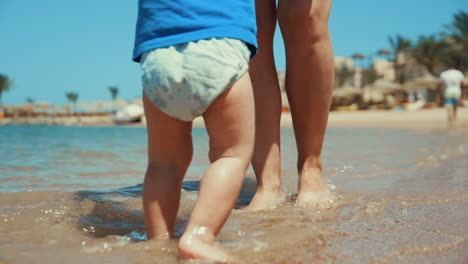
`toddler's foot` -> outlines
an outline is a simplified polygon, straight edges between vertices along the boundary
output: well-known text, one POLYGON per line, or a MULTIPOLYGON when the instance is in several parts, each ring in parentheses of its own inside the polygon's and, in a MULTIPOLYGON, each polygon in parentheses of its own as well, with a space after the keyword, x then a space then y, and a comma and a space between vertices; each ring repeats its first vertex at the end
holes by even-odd
POLYGON ((257 190, 257 191, 250 203, 245 209, 245 210, 249 211, 253 211, 269 209, 274 209, 276 208, 282 203, 286 200, 286 196, 283 190, 284 189, 281 189, 277 191, 265 191, 257 190))
POLYGON ((200 259, 204 259, 219 262, 225 263, 233 260, 215 241, 213 236, 205 234, 197 234, 197 232, 192 233, 186 233, 180 238, 178 246, 181 256, 185 258, 200 259))

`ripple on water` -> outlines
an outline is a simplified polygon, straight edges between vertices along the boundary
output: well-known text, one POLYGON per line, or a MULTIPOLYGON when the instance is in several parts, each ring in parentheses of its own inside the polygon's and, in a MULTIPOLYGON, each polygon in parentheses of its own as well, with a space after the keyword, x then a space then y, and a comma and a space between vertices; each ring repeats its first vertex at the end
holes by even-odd
MULTIPOLYGON (((325 177, 331 179, 336 187, 334 193, 341 196, 329 210, 295 207, 297 187, 296 147, 292 130, 282 129, 283 178, 289 198, 276 209, 249 213, 241 209, 249 203, 255 191, 256 183, 251 177, 246 180, 234 211, 219 236, 222 245, 248 263, 437 263, 445 262, 461 263, 468 258, 466 251, 467 182, 466 135, 441 133, 362 129, 348 130, 329 130, 324 151, 325 177)), ((177 251, 177 240, 161 241, 148 241, 144 230, 141 199, 141 182, 145 165, 145 130, 94 129, 72 128, 59 132, 46 128, 42 135, 22 136, 19 141, 27 147, 23 148, 10 142, 1 142, 0 153, 13 153, 1 169, 3 173, 3 191, 0 195, 0 262, 23 263, 67 263, 71 258, 77 262, 104 263, 176 263, 180 261, 177 251), (6 193, 15 184, 27 185, 31 192, 6 193), (78 192, 50 191, 54 188, 64 190, 68 187, 78 192), (41 142, 41 148, 29 148, 36 142, 41 142), (19 164, 25 160, 31 160, 31 164, 19 164)), ((207 136, 200 130, 194 138, 195 156, 184 185, 175 231, 178 238, 184 230, 198 194, 200 176, 207 167, 207 136)))

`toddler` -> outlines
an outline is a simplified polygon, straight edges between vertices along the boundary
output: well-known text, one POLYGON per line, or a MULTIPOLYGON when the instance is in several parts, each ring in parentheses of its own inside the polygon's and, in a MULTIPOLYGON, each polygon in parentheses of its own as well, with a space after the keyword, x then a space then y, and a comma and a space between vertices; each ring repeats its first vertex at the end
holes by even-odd
POLYGON ((249 59, 255 55, 257 46, 254 4, 253 0, 140 0, 133 60, 140 63, 142 69, 143 97, 148 133, 148 165, 143 186, 143 205, 146 231, 150 239, 166 239, 172 237, 180 200, 182 182, 192 158, 193 150, 191 134, 193 118, 203 116, 209 137, 209 158, 211 162, 201 181, 199 195, 190 217, 187 227, 178 244, 180 254, 187 258, 200 258, 226 262, 229 256, 215 243, 216 236, 228 218, 236 201, 253 152, 255 128, 253 95, 248 70, 249 59))

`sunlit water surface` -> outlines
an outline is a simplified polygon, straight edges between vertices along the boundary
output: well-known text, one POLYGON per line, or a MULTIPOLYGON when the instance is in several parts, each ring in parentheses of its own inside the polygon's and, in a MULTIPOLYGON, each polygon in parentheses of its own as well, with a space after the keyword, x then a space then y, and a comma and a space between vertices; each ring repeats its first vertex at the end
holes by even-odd
MULTIPOLYGON (((282 164, 283 180, 290 199, 277 209, 254 212, 243 211, 255 192, 255 181, 250 168, 235 210, 219 236, 222 245, 245 263, 466 263, 468 259, 468 133, 460 131, 415 131, 380 129, 328 129, 323 156, 325 169, 323 173, 339 200, 328 210, 305 209, 293 206, 297 183, 295 142, 292 129, 282 129, 282 164)), ((99 127, 12 126, 0 128, 0 263, 168 263, 187 262, 179 257, 176 248, 176 240, 152 242, 146 240, 143 223, 141 199, 141 184, 146 164, 146 129, 136 127, 99 127)), ((193 131, 194 145, 194 159, 186 176, 176 229, 177 237, 182 233, 197 195, 199 181, 208 164, 208 139, 204 129, 196 127, 193 131)))

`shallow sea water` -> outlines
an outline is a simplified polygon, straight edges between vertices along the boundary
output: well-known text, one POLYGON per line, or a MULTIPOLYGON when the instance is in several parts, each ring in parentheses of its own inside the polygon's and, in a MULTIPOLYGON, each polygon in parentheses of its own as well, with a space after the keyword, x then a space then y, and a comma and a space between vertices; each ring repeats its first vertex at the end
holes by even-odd
MULTIPOLYGON (((240 263, 468 263, 468 133, 464 131, 437 131, 348 128, 329 128, 324 148, 324 176, 329 181, 338 200, 330 210, 306 209, 293 206, 297 183, 295 143, 292 129, 286 127, 282 132, 282 166, 283 180, 290 199, 277 209, 254 212, 243 211, 255 192, 255 181, 250 168, 234 211, 219 236, 222 245, 239 258, 240 263)), ((177 241, 147 241, 144 231, 141 200, 141 184, 146 164, 146 129, 133 127, 99 127, 11 126, 0 128, 0 263, 204 263, 206 262, 180 259, 176 247, 177 241)), ((176 235, 180 235, 183 231, 196 198, 199 181, 208 164, 208 140, 204 128, 194 128, 194 159, 186 177, 176 228, 176 235)))

